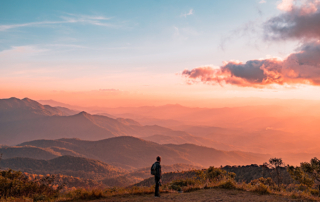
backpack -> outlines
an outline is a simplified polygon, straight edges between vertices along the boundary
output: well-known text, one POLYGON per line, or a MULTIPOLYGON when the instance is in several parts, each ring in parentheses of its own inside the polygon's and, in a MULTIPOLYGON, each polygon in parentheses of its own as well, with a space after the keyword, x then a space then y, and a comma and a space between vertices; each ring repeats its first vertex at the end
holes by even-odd
POLYGON ((157 173, 157 169, 156 171, 157 166, 155 162, 151 167, 151 175, 156 175, 157 173))

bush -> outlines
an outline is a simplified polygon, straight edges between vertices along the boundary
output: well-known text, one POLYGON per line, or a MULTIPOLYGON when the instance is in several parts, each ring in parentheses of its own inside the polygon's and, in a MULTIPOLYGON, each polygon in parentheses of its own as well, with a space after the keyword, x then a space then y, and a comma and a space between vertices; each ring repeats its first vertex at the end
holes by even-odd
POLYGON ((217 187, 225 189, 234 189, 236 188, 236 184, 234 180, 228 179, 228 180, 220 182, 220 183, 217 187))
POLYGON ((219 181, 223 179, 235 179, 236 175, 236 174, 232 172, 228 172, 224 170, 211 166, 206 170, 205 177, 207 179, 210 181, 219 181))
POLYGON ((263 184, 264 183, 260 183, 259 181, 259 183, 255 185, 252 191, 256 192, 260 194, 270 194, 271 192, 268 186, 263 184))
POLYGON ((60 191, 63 187, 63 185, 58 186, 55 189, 54 186, 55 176, 51 175, 44 177, 30 180, 19 171, 14 171, 10 169, 8 170, 0 171, 0 196, 5 199, 9 197, 14 197, 18 198, 23 197, 28 197, 34 199, 34 201, 42 200, 46 200, 52 198, 58 197, 60 191))
POLYGON ((196 191, 202 189, 199 187, 189 187, 191 186, 183 188, 183 192, 189 192, 196 191))
POLYGON ((298 187, 299 192, 300 191, 304 191, 308 190, 308 186, 303 184, 300 184, 298 187))
POLYGON ((310 189, 310 193, 314 196, 319 196, 319 190, 315 189, 310 189))
POLYGON ((251 185, 255 185, 260 183, 267 186, 271 187, 275 187, 276 185, 274 181, 270 177, 266 178, 260 177, 262 178, 252 180, 250 183, 251 185))
POLYGON ((175 191, 180 191, 182 190, 181 187, 190 186, 192 186, 196 184, 195 180, 193 179, 177 179, 179 180, 175 180, 170 183, 168 187, 170 189, 177 190, 175 191))
POLYGON ((207 170, 206 175, 207 179, 211 180, 210 181, 214 180, 218 180, 222 179, 225 175, 226 177, 227 172, 224 170, 218 168, 214 168, 213 165, 211 168, 210 166, 207 170))

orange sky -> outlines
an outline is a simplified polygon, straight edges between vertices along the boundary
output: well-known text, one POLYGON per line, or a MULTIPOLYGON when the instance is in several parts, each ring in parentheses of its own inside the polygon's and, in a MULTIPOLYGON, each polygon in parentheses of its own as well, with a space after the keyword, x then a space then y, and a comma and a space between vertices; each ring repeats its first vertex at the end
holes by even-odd
POLYGON ((27 85, 14 88, 6 88, 2 86, 0 89, 1 98, 15 97, 20 98, 28 97, 35 100, 46 100, 50 99, 69 104, 81 106, 119 107, 130 106, 137 106, 175 104, 180 104, 185 106, 198 107, 217 107, 238 106, 264 104, 269 103, 261 100, 249 101, 255 99, 240 99, 243 98, 254 98, 279 99, 295 99, 320 100, 319 87, 314 86, 300 85, 295 88, 291 87, 285 87, 281 86, 273 89, 265 89, 247 88, 231 86, 213 86, 205 84, 191 85, 182 84, 162 86, 150 86, 136 87, 132 84, 129 89, 125 88, 113 89, 106 89, 82 90, 75 89, 65 90, 57 88, 59 90, 49 89, 45 89, 41 86, 32 88, 27 85))

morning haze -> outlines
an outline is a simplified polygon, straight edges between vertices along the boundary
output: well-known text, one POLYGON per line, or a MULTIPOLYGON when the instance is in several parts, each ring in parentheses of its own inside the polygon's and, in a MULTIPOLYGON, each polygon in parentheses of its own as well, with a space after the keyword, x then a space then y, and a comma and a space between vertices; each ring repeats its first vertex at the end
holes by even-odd
POLYGON ((320 128, 320 0, 253 0, 240 2, 232 0, 222 1, 93 1, 32 1, 7 1, 0 4, 0 200, 55 201, 81 200, 134 201, 258 201, 320 200, 320 150, 318 145, 320 128))

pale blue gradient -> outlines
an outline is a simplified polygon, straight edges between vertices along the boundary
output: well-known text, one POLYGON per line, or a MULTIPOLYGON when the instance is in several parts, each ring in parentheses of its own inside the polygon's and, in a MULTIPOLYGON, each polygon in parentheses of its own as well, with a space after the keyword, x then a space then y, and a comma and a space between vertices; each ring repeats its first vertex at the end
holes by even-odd
POLYGON ((97 75, 126 72, 157 73, 174 74, 180 72, 185 68, 189 69, 208 64, 218 66, 224 61, 233 60, 240 60, 244 61, 255 58, 259 58, 271 55, 283 57, 294 50, 295 44, 288 42, 274 45, 264 41, 260 29, 263 21, 280 12, 276 8, 277 0, 268 0, 261 5, 258 0, 226 0, 222 1, 204 0, 185 1, 159 0, 134 1, 130 0, 100 1, 81 1, 77 0, 69 1, 13 1, 0 1, 0 51, 0 60, 1 64, 0 71, 1 77, 11 76, 17 71, 44 68, 48 70, 38 74, 24 73, 28 77, 54 76, 58 78, 64 78, 93 77, 97 75), (1 53, 20 46, 30 47, 35 50, 33 54, 13 54, 14 59, 3 55, 1 53), (256 32, 244 31, 244 27, 255 28, 256 32), (70 71, 58 72, 52 70, 67 69, 70 65, 70 71), (192 14, 186 15, 192 10, 192 14), (72 70, 73 74, 67 73, 72 70), (23 63, 28 65, 18 65, 23 63), (256 22, 256 26, 252 25, 256 22), (75 66, 79 66, 78 70, 75 66))

